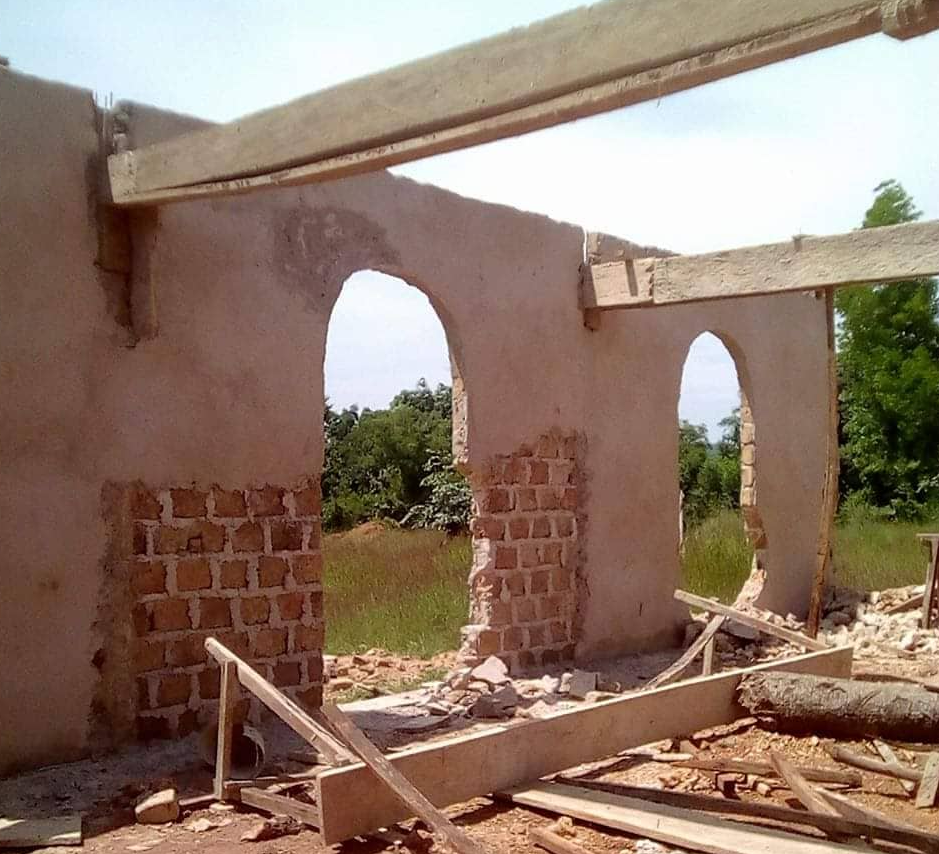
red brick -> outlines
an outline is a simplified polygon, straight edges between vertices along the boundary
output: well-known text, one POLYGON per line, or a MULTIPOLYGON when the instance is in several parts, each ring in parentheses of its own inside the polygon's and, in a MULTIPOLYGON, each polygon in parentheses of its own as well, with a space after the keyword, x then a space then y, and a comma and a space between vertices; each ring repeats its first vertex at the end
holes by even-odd
POLYGON ((561 506, 563 509, 573 511, 577 509, 578 503, 578 492, 576 487, 571 487, 564 489, 561 499, 561 506))
POLYGON ((318 583, 322 581, 322 555, 319 553, 311 554, 295 555, 290 557, 290 565, 292 574, 295 580, 299 584, 318 583))
POLYGON ((311 710, 319 708, 322 704, 323 690, 321 685, 316 685, 296 694, 297 701, 304 709, 311 710))
POLYGON ((170 493, 172 501, 173 516, 180 518, 197 518, 206 516, 206 493, 195 489, 172 489, 170 493))
POLYGON ((495 565, 495 569, 513 569, 517 567, 518 563, 518 552, 515 547, 499 545, 496 550, 495 565))
POLYGON ((540 658, 538 654, 530 650, 523 650, 518 651, 518 659, 520 667, 527 669, 532 669, 540 665, 540 658))
POLYGON ((523 630, 519 627, 510 627, 504 630, 502 637, 502 642, 503 650, 508 651, 512 651, 521 649, 523 642, 523 630))
POLYGON ((133 607, 131 614, 134 630, 137 636, 141 637, 147 633, 151 627, 151 621, 146 606, 142 604, 138 604, 133 607))
POLYGON ((555 517, 555 523, 558 536, 564 538, 573 536, 574 532, 574 518, 570 515, 565 514, 555 517))
POLYGON ((554 649, 547 649, 542 652, 542 661, 544 665, 555 664, 560 661, 560 653, 554 649))
POLYGON ((220 695, 220 670, 217 666, 204 669, 198 673, 199 695, 201 699, 217 699, 220 695))
POLYGON ((515 602, 516 621, 524 623, 533 621, 537 618, 534 600, 528 599, 520 599, 515 602))
POLYGON ((542 594, 548 592, 549 580, 550 575, 548 571, 545 570, 532 573, 530 581, 530 590, 531 594, 536 595, 542 594))
POLYGON ((529 484, 534 485, 542 485, 548 483, 548 465, 544 460, 532 459, 528 461, 529 469, 529 484))
POLYGON ((230 538, 233 551, 238 552, 259 552, 264 550, 264 534, 262 526, 258 523, 252 522, 244 522, 231 531, 230 538))
POLYGON ((506 484, 524 484, 526 481, 526 465, 524 460, 517 457, 513 457, 508 460, 504 467, 502 475, 502 482, 506 484))
POLYGON ((512 510, 512 495, 509 490, 501 488, 490 488, 484 494, 482 503, 484 512, 491 513, 506 512, 512 510))
POLYGON ((322 591, 312 591, 304 595, 310 604, 309 605, 309 612, 313 618, 320 618, 323 614, 323 595, 322 591))
POLYGON ((286 574, 287 565, 284 559, 276 557, 272 557, 262 556, 259 560, 258 574, 260 587, 273 587, 282 585, 286 574))
POLYGON ((566 602, 564 595, 556 595, 544 596, 539 602, 539 609, 541 620, 547 620, 564 615, 566 602))
POLYGON ((310 523, 310 531, 308 539, 308 550, 313 551, 321 549, 322 535, 321 523, 320 520, 315 520, 310 523))
POLYGON ((508 528, 511 540, 525 539, 529 537, 530 529, 530 519, 523 517, 514 517, 509 520, 508 528))
POLYGON ((222 589, 243 588, 247 587, 247 562, 243 560, 224 561, 220 567, 220 581, 222 589))
POLYGON ((160 669, 164 666, 165 646, 163 641, 148 641, 138 640, 134 647, 134 655, 135 669, 137 673, 160 669))
POLYGON ((321 652, 316 654, 305 656, 306 670, 306 681, 314 683, 318 683, 322 681, 323 673, 323 662, 321 652))
POLYGON ((561 543, 547 543, 539 548, 540 558, 540 562, 545 565, 554 566, 560 566, 561 562, 561 543))
POLYGON ((200 520, 181 527, 160 526, 155 532, 155 547, 157 552, 161 554, 181 553, 183 552, 198 553, 221 552, 224 546, 225 529, 221 526, 205 520, 200 520))
POLYGON ((532 525, 531 537, 536 539, 547 538, 551 536, 551 528, 550 519, 545 516, 539 516, 534 518, 532 525))
POLYGON ((533 568, 539 564, 539 560, 538 549, 536 545, 531 543, 523 543, 519 548, 520 564, 522 568, 533 568))
POLYGON ((294 491, 294 497, 295 507, 297 516, 320 516, 321 512, 321 493, 319 487, 310 487, 310 488, 294 491))
POLYGON ((270 611, 270 600, 262 596, 254 597, 240 598, 239 602, 240 614, 242 622, 247 625, 254 625, 268 622, 270 611))
POLYGON ((169 719, 163 716, 147 715, 141 715, 136 718, 136 724, 137 736, 139 740, 146 741, 157 739, 167 739, 171 737, 171 731, 169 719))
POLYGON ((133 551, 135 555, 144 555, 148 554, 147 536, 147 526, 140 523, 135 523, 133 527, 133 551))
POLYGON ((159 521, 162 511, 162 506, 156 495, 141 485, 133 487, 130 505, 131 517, 135 520, 144 520, 159 521))
POLYGON ((174 673, 160 676, 157 693, 157 702, 160 707, 174 706, 187 703, 190 695, 191 679, 189 673, 174 673))
POLYGON ((284 489, 269 486, 259 489, 250 490, 248 494, 248 508, 253 516, 274 516, 283 515, 285 511, 283 503, 284 489))
POLYGON ((560 454, 561 458, 572 460, 576 459, 576 447, 577 441, 576 436, 565 437, 561 445, 560 454))
POLYGON ((550 482, 556 485, 565 486, 572 483, 574 468, 572 463, 561 461, 551 463, 550 472, 550 482))
POLYGON ((503 582, 510 592, 511 596, 515 597, 524 595, 524 576, 517 574, 513 574, 504 578, 503 582))
POLYGON ((134 593, 138 595, 153 594, 165 592, 166 569, 163 563, 159 561, 139 561, 134 564, 132 586, 134 593))
POLYGON ((219 489, 214 489, 213 493, 215 501, 215 516, 230 518, 239 517, 244 517, 248 511, 243 492, 239 491, 227 491, 219 489))
POLYGON ((301 680, 301 673, 300 662, 277 662, 273 668, 273 680, 275 685, 280 686, 291 686, 300 684, 301 680))
POLYGON ((551 579, 552 589, 556 591, 568 591, 571 587, 572 574, 570 569, 566 568, 558 568, 551 571, 551 579))
POLYGON ((243 632, 229 632, 225 633, 213 633, 217 640, 237 656, 243 659, 249 658, 251 654, 249 639, 247 633, 243 632))
POLYGON ((489 625, 496 626, 504 626, 512 623, 512 619, 511 608, 509 604, 497 600, 490 603, 489 625))
POLYGON ((558 437, 554 435, 548 434, 540 438, 535 449, 535 455, 544 458, 555 458, 558 456, 560 443, 558 437))
POLYGON ((178 590, 185 591, 208 589, 212 586, 211 572, 208 560, 204 558, 179 559, 176 569, 176 585, 178 590))
POLYGON ((304 651, 321 650, 324 645, 324 627, 321 623, 310 626, 302 625, 298 625, 294 627, 294 651, 304 651))
POLYGON ((282 628, 275 629, 265 629, 258 631, 254 638, 254 654, 259 657, 264 658, 271 658, 282 655, 286 652, 287 630, 282 628))
POLYGON ((185 637, 168 643, 167 662, 171 667, 186 667, 206 662, 207 654, 204 648, 204 636, 197 634, 190 634, 185 637))
POLYGON ((230 600, 222 598, 204 598, 199 601, 200 628, 230 627, 232 623, 230 600))
POLYGON ((479 632, 476 641, 476 646, 478 655, 483 657, 501 652, 501 637, 498 631, 487 630, 479 632))
POLYGON ((149 693, 149 683, 147 679, 143 677, 138 677, 136 681, 137 699, 137 709, 146 710, 151 708, 149 693))
POLYGON ((298 551, 302 548, 303 530, 302 523, 293 521, 277 520, 270 523, 271 538, 271 546, 273 551, 298 551))
POLYGON ((534 648, 540 647, 545 645, 545 627, 539 624, 527 626, 528 638, 528 643, 529 647, 534 648))
POLYGON ((471 529, 472 535, 478 539, 488 539, 498 541, 503 540, 505 535, 505 523, 501 520, 490 517, 475 517, 471 523, 471 529))
POLYGON ((187 709, 178 716, 177 729, 176 734, 178 738, 183 738, 196 731, 200 728, 197 711, 191 709, 187 709))
POLYGON ((554 488, 546 487, 538 490, 538 503, 539 509, 546 510, 557 510, 560 504, 560 500, 557 492, 554 488))
POLYGON ((520 511, 532 511, 538 509, 537 497, 536 490, 532 488, 526 488, 522 489, 518 489, 516 495, 516 509, 520 511))
POLYGON ((172 631, 192 628, 189 617, 189 605, 186 599, 170 599, 154 601, 151 605, 150 620, 150 626, 152 631, 172 631))
POLYGON ((277 606, 281 621, 291 621, 300 619, 302 615, 304 595, 300 592, 291 592, 277 596, 277 606))
POLYGON ((568 631, 566 625, 560 621, 555 621, 550 624, 551 638, 553 643, 559 643, 568 640, 568 631))
POLYGON ((572 643, 568 643, 559 651, 561 660, 568 661, 573 661, 576 653, 576 644, 572 643))

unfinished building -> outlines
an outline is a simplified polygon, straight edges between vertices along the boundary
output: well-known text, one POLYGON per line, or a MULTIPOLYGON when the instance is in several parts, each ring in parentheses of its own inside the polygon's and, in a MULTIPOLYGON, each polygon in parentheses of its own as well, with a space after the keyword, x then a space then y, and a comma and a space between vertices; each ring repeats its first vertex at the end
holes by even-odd
MULTIPOLYGON (((516 669, 676 645, 688 613, 672 596, 679 579, 676 411, 682 367, 690 344, 704 330, 719 336, 734 357, 746 404, 744 501, 747 523, 766 576, 761 605, 804 614, 809 604, 830 471, 830 305, 816 289, 864 277, 837 270, 835 279, 712 294, 682 292, 680 264, 663 280, 667 253, 532 214, 464 198, 379 171, 318 183, 264 178, 297 162, 295 154, 267 164, 174 176, 167 187, 145 185, 146 163, 119 158, 108 181, 107 155, 154 151, 206 129, 204 123, 134 103, 103 112, 87 92, 0 69, 0 195, 5 238, 0 249, 3 370, 0 525, 4 572, 0 648, 7 690, 0 699, 0 772, 75 757, 124 738, 185 735, 213 716, 219 699, 219 668, 205 655, 204 640, 214 635, 306 708, 321 703, 324 634, 319 479, 323 455, 323 366, 328 320, 344 283, 357 270, 394 274, 427 295, 447 333, 454 379, 454 451, 474 491, 471 602, 462 651, 470 659, 496 654, 516 669), (670 279, 675 305, 661 305, 670 279)), ((711 74, 692 67, 679 89, 747 67, 739 57, 711 74)), ((775 42, 757 64, 799 51, 775 42)), ((593 112, 630 99, 598 92, 593 112)), ((920 239, 920 273, 938 249, 920 239)), ((547 122, 522 116, 501 135, 547 122)), ((850 32, 862 35, 871 13, 856 13, 850 32)))

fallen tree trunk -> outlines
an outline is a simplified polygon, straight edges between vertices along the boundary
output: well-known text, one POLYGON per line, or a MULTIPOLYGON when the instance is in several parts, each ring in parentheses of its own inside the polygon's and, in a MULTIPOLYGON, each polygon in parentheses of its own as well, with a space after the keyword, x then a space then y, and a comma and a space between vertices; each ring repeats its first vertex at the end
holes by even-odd
POLYGON ((939 696, 909 683, 877 683, 804 675, 766 672, 749 675, 743 678, 738 689, 738 701, 751 715, 772 717, 782 729, 845 738, 880 737, 934 744, 939 740, 939 696))

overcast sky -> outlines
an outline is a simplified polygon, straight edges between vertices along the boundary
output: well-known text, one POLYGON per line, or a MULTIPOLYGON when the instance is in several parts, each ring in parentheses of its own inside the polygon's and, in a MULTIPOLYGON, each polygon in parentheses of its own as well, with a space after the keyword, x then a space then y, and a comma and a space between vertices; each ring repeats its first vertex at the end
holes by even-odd
MULTIPOLYGON (((939 32, 907 42, 876 36, 649 103, 521 137, 417 162, 393 170, 471 196, 546 214, 590 228, 684 252, 705 251, 787 239, 796 233, 838 233, 858 226, 876 184, 887 178, 899 178, 928 218, 939 218, 939 32)), ((0 0, 0 51, 15 69, 126 98, 222 122, 348 79, 572 8, 572 0, 328 0, 284 1, 214 0, 0 0)), ((443 331, 421 293, 374 273, 361 273, 345 286, 329 330, 326 389, 334 404, 384 406, 396 391, 424 376, 433 383, 449 379, 443 331)), ((686 369, 680 406, 682 417, 714 426, 737 403, 733 363, 714 339, 698 339, 686 369)))

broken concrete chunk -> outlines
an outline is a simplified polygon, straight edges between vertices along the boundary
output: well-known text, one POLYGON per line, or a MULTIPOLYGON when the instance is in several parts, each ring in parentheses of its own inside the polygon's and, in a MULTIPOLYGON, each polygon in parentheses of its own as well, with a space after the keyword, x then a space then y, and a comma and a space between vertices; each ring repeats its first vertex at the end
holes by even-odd
POLYGON ((180 810, 177 792, 174 788, 159 791, 140 800, 135 807, 135 815, 138 822, 146 824, 155 824, 176 821, 180 815, 180 810))
POLYGON ((482 681, 494 686, 502 685, 510 681, 507 668, 504 662, 495 656, 489 656, 484 662, 473 669, 471 673, 471 678, 475 681, 482 681))
POLYGON ((569 693, 572 698, 579 699, 585 699, 588 693, 596 690, 598 673, 594 672, 590 672, 579 670, 575 670, 570 680, 569 693))
POLYGON ((493 701, 501 705, 507 709, 514 709, 518 703, 518 694, 513 684, 509 683, 493 691, 490 696, 493 701))

